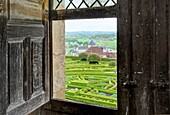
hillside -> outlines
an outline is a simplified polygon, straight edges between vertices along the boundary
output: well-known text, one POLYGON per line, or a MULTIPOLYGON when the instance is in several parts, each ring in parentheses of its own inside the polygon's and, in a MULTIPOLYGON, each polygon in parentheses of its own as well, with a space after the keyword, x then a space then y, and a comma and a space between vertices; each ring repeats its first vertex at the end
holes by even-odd
POLYGON ((69 52, 70 50, 74 51, 80 46, 87 47, 89 42, 92 40, 94 40, 97 46, 102 47, 106 47, 112 50, 117 50, 117 34, 116 32, 95 31, 81 31, 79 32, 66 32, 65 36, 66 38, 66 45, 67 49, 66 49, 67 51, 65 52, 69 52))

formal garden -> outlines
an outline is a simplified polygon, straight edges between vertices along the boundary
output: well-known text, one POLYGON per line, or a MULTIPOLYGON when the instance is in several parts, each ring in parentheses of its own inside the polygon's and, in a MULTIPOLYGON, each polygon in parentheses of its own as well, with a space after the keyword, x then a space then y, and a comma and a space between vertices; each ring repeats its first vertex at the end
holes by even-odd
POLYGON ((66 73, 66 91, 65 98, 71 100, 85 103, 90 104, 107 107, 112 108, 117 108, 117 72, 116 59, 110 58, 101 58, 96 54, 91 54, 83 53, 78 56, 66 56, 66 65, 65 69, 66 73))

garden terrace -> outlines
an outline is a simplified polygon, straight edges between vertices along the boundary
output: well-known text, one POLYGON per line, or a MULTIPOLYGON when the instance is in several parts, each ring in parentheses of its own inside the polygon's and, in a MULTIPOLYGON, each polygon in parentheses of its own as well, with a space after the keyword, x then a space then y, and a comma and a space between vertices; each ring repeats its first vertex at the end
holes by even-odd
POLYGON ((99 63, 100 64, 89 64, 88 61, 80 61, 78 57, 74 56, 66 56, 66 65, 65 69, 66 75, 66 90, 65 97, 66 99, 76 101, 90 104, 112 108, 117 108, 117 67, 115 66, 109 66, 109 62, 112 61, 116 61, 116 59, 111 59, 107 58, 103 59, 103 57, 99 63))

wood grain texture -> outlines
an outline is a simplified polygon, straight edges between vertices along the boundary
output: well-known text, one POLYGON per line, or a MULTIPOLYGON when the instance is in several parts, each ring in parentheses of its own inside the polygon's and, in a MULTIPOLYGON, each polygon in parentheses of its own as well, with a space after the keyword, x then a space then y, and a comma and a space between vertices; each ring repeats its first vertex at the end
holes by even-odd
POLYGON ((24 42, 23 43, 23 48, 24 46, 23 51, 24 49, 23 54, 23 64, 24 68, 22 69, 24 69, 23 76, 24 74, 23 81, 23 93, 24 97, 23 97, 25 101, 29 100, 30 99, 33 92, 32 85, 32 80, 33 82, 31 75, 32 77, 31 64, 31 46, 32 46, 31 42, 31 38, 25 38, 24 42))
MULTIPOLYGON (((48 35, 46 31, 45 26, 42 20, 43 15, 42 11, 43 5, 42 7, 43 1, 41 0, 26 0, 22 1, 16 0, 10 0, 8 1, 4 0, 0 0, 0 87, 1 92, 0 97, 0 114, 4 115, 8 114, 9 115, 23 115, 29 113, 49 101, 49 64, 48 35), (13 12, 13 14, 10 13, 13 12)), ((48 24, 45 25, 48 27, 48 24)))
POLYGON ((104 115, 104 114, 109 115, 118 115, 118 111, 117 111, 113 109, 111 109, 99 107, 89 105, 80 103, 68 102, 64 102, 61 100, 51 100, 51 104, 50 102, 48 106, 51 108, 46 107, 47 111, 48 110, 64 113, 66 114, 79 115, 104 115))
POLYGON ((33 84, 33 92, 36 92, 38 90, 43 90, 43 83, 42 78, 43 72, 42 63, 43 59, 42 61, 43 57, 42 59, 43 49, 43 39, 41 38, 37 38, 33 40, 32 43, 32 65, 31 69, 32 68, 33 84))
POLYGON ((7 48, 6 33, 4 29, 6 26, 6 18, 4 16, 4 1, 2 0, 0 0, 0 92, 1 90, 0 95, 0 114, 3 115, 6 113, 6 109, 8 105, 8 96, 7 89, 8 91, 8 86, 7 82, 8 84, 7 73, 8 75, 7 71, 7 67, 6 69, 7 63, 6 52, 7 48))
MULTIPOLYGON (((8 77, 9 95, 9 104, 10 104, 7 110, 8 115, 13 114, 11 115, 25 114, 37 108, 46 102, 49 97, 45 99, 45 92, 43 86, 45 86, 43 78, 45 79, 45 77, 42 71, 45 69, 44 64, 46 62, 43 57, 45 56, 43 52, 44 50, 43 43, 44 45, 44 36, 43 38, 41 33, 40 35, 39 33, 40 37, 23 37, 15 38, 16 34, 13 34, 11 32, 16 32, 14 31, 10 31, 11 36, 10 37, 12 38, 8 38, 9 43, 8 48, 8 69, 9 73, 8 77), (13 38, 11 35, 15 35, 14 36, 13 38)), ((29 23, 27 23, 28 26, 27 31, 32 31, 32 30, 37 24, 34 26, 29 27, 29 23)), ((30 34, 30 36, 37 36, 37 31, 36 35, 32 34, 30 34)), ((27 26, 26 25, 25 23, 24 25, 19 27, 19 28, 27 26)), ((13 30, 15 27, 18 28, 18 25, 16 26, 13 25, 13 30)), ((23 35, 21 36, 24 36, 24 32, 23 35)))
POLYGON ((15 103, 22 102, 23 100, 23 40, 21 39, 22 40, 9 41, 8 46, 8 74, 9 72, 8 77, 9 75, 8 79, 8 83, 9 91, 8 90, 9 96, 9 104, 13 104, 15 103))
POLYGON ((132 46, 131 29, 132 20, 131 13, 131 6, 132 4, 130 0, 119 0, 118 3, 120 7, 118 14, 118 51, 118 73, 119 71, 118 78, 118 106, 119 114, 121 115, 125 115, 123 114, 129 115, 130 107, 130 94, 129 89, 127 89, 123 87, 123 83, 126 82, 130 81, 132 78, 131 73, 131 69, 132 51, 132 46))
POLYGON ((58 20, 73 19, 83 19, 98 18, 102 18, 100 17, 107 18, 116 17, 118 16, 117 11, 118 13, 118 7, 119 9, 118 5, 114 5, 116 6, 107 7, 91 8, 87 9, 87 8, 82 9, 64 10, 51 10, 50 14, 50 18, 54 20, 58 20))
POLYGON ((132 49, 132 80, 137 82, 137 87, 131 89, 131 96, 130 107, 131 105, 130 111, 130 115, 152 115, 154 114, 153 101, 153 91, 150 87, 149 81, 155 76, 151 76, 152 66, 153 62, 152 58, 153 54, 151 46, 152 46, 152 42, 154 38, 153 35, 153 22, 152 17, 153 19, 154 2, 151 0, 132 0, 132 49))
MULTIPOLYGON (((168 15, 169 9, 168 2, 170 1, 163 0, 165 1, 157 0, 156 1, 155 8, 156 6, 155 15, 155 52, 155 59, 156 57, 155 64, 155 81, 168 83, 167 82, 169 81, 168 71, 169 73, 169 66, 168 64, 170 60, 168 60, 168 53, 169 55, 168 46, 169 41, 168 37, 169 31, 168 25, 170 22, 168 19, 169 18, 168 15)), ((170 108, 169 91, 168 89, 158 88, 157 88, 155 92, 155 110, 157 114, 165 114, 170 113, 170 108)))
MULTIPOLYGON (((170 22, 169 24, 170 20, 170 1, 168 0, 167 3, 167 12, 168 10, 167 15, 167 20, 168 24, 167 27, 168 31, 167 32, 168 46, 168 72, 170 67, 170 52, 169 54, 170 48, 170 22)), ((168 73, 168 77, 169 76, 168 78, 169 80, 167 81, 170 85, 170 76, 170 72, 169 72, 168 73)), ((169 92, 169 99, 168 99, 170 103, 170 90, 169 92)), ((169 87, 170 89, 170 86, 169 87)), ((170 110, 170 109, 169 108, 169 110, 170 110)))
POLYGON ((42 21, 30 20, 8 20, 7 27, 7 34, 8 32, 7 37, 9 38, 22 37, 20 38, 29 37, 44 37, 45 32, 44 31, 45 27, 44 29, 44 25, 42 25, 42 21))

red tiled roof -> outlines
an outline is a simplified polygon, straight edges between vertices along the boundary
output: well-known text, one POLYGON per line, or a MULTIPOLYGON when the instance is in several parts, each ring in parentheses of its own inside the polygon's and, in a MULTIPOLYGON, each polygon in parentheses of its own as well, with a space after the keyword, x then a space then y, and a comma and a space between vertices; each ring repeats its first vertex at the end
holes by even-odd
POLYGON ((95 53, 101 55, 105 55, 103 51, 104 50, 97 46, 91 46, 93 47, 88 48, 86 52, 90 54, 95 53))

